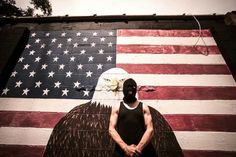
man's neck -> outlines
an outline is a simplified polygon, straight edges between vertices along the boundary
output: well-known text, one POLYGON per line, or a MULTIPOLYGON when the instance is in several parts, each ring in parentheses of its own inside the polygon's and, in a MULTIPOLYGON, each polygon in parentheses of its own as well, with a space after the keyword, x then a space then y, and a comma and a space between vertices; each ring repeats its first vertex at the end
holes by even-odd
POLYGON ((137 99, 135 102, 131 103, 125 103, 131 108, 136 108, 138 106, 139 102, 137 99))

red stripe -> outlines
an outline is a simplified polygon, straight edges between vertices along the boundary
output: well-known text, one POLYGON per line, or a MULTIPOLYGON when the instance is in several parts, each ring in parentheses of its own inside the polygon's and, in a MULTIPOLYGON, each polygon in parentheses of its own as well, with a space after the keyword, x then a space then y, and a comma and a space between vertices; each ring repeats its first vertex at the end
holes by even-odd
POLYGON ((157 87, 149 86, 151 87, 146 86, 143 86, 139 87, 139 98, 142 99, 155 99, 172 100, 176 99, 189 100, 214 100, 218 99, 227 100, 236 100, 236 87, 189 87, 175 86, 177 87, 171 86, 163 86, 157 87))
POLYGON ((183 150, 184 154, 185 157, 234 157, 236 156, 236 152, 226 151, 212 151, 208 150, 210 151, 200 150, 183 150))
POLYGON ((10 127, 8 126, 15 127, 28 127, 47 128, 53 128, 55 125, 66 113, 47 112, 36 112, 18 111, 0 111, 0 127, 5 127, 3 126, 10 127))
POLYGON ((235 132, 236 130, 236 122, 235 124, 236 119, 236 115, 164 115, 165 118, 168 122, 174 131, 216 131, 231 132, 235 132))
MULTIPOLYGON (((174 131, 226 131, 231 132, 236 131, 236 124, 234 123, 236 120, 236 115, 164 115, 164 116, 174 131)), ((53 128, 56 124, 65 114, 66 113, 59 113, 61 114, 50 112, 40 112, 42 113, 36 112, 28 112, 12 111, 10 112, 0 112, 0 118, 5 120, 1 121, 1 127, 25 127, 48 128, 53 128), (35 118, 39 116, 39 119, 35 118)))
POLYGON ((188 46, 170 45, 117 45, 116 48, 117 53, 140 53, 159 54, 199 54, 203 53, 214 54, 220 54, 220 51, 217 46, 188 46))
POLYGON ((3 157, 42 157, 43 155, 44 150, 44 146, 35 146, 19 145, 0 145, 0 156, 3 157))
POLYGON ((199 65, 181 64, 117 64, 116 66, 125 70, 129 73, 144 74, 231 74, 231 73, 228 68, 227 65, 199 65))
MULTIPOLYGON (((44 148, 45 150, 44 146, 35 146, 17 145, 0 145, 0 156, 3 157, 41 157, 43 156, 44 148)), ((226 151, 217 151, 195 150, 183 150, 184 156, 187 157, 234 157, 236 156, 236 152, 226 151)))
MULTIPOLYGON (((199 30, 159 30, 141 29, 121 29, 117 31, 117 36, 155 36, 172 37, 198 37, 199 35, 199 30)), ((210 30, 201 30, 201 37, 212 37, 210 30)))

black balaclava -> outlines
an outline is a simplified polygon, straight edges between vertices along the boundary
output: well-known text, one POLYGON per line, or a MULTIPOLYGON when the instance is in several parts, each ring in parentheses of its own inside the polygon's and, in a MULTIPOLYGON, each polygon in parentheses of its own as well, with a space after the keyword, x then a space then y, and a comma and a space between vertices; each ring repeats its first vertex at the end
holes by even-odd
POLYGON ((124 97, 123 99, 125 103, 132 103, 136 101, 138 99, 134 96, 136 96, 137 89, 137 85, 135 81, 131 78, 130 78, 126 80, 123 85, 123 91, 124 97))

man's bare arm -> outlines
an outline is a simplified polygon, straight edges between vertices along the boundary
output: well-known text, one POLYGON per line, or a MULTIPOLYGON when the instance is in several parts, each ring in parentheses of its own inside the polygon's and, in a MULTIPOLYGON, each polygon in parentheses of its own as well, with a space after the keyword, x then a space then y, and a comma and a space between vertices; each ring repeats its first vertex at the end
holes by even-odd
POLYGON ((113 140, 124 150, 126 149, 127 145, 122 139, 118 133, 115 128, 116 128, 117 121, 118 117, 118 109, 115 105, 113 108, 112 106, 111 117, 110 115, 109 129, 109 133, 113 140))
POLYGON ((154 132, 153 134, 154 130, 153 132, 153 126, 152 119, 149 108, 147 105, 143 105, 144 116, 145 126, 146 126, 146 130, 143 135, 139 143, 136 148, 136 149, 140 154, 145 147, 150 141, 153 136, 154 132))

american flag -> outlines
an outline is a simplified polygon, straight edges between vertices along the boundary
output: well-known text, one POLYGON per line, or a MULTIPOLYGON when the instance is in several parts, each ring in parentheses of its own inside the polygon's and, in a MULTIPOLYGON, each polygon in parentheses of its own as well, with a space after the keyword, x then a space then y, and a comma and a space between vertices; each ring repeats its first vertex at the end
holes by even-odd
POLYGON ((161 112, 169 123, 174 131, 178 141, 186 157, 203 156, 201 157, 236 156, 236 84, 209 30, 162 30, 122 29, 120 30, 91 30, 69 31, 32 31, 27 45, 1 94, 0 104, 0 125, 0 156, 41 156, 54 126, 59 120, 64 115, 74 107, 89 101, 92 97, 98 78, 102 72, 114 67, 124 68, 136 80, 139 87, 139 99, 161 112))

